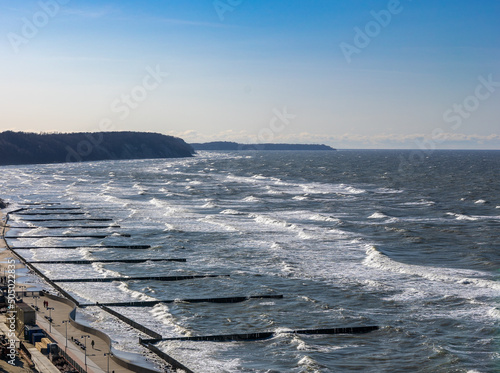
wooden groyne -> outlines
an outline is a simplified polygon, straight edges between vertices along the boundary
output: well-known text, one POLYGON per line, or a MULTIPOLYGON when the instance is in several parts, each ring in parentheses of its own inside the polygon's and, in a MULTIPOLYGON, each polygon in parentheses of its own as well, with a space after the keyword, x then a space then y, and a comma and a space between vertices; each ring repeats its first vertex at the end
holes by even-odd
POLYGON ((363 334, 378 330, 380 326, 362 326, 358 327, 344 327, 320 329, 306 329, 293 331, 286 333, 303 334, 309 335, 320 334, 363 334))
POLYGON ((93 221, 98 222, 113 221, 113 219, 109 218, 52 218, 50 219, 23 219, 23 221, 32 222, 41 222, 60 221, 58 222, 65 221, 69 222, 80 221, 93 221))
POLYGON ((80 207, 43 207, 44 210, 79 210, 82 208, 80 207))
POLYGON ((61 205, 61 203, 59 202, 28 202, 26 203, 19 203, 19 205, 26 206, 31 206, 35 205, 36 206, 53 205, 61 205))
POLYGON ((80 304, 80 307, 102 306, 113 307, 152 307, 158 304, 163 303, 167 304, 176 303, 238 303, 254 299, 282 299, 284 295, 258 295, 254 296, 239 296, 233 297, 211 298, 182 299, 166 300, 141 301, 127 302, 113 302, 109 303, 87 304, 80 304))
POLYGON ((151 259, 107 259, 85 260, 56 260, 34 261, 29 262, 32 264, 70 264, 83 265, 95 263, 135 263, 156 262, 184 262, 188 261, 184 258, 153 258, 151 259))
MULTIPOLYGON (((55 238, 94 238, 101 239, 109 237, 113 235, 111 232, 110 234, 104 235, 52 235, 48 236, 44 235, 42 236, 38 235, 30 236, 8 236, 5 238, 10 239, 34 239, 55 238)), ((131 235, 127 234, 118 234, 122 237, 131 237, 131 235)))
POLYGON ((58 282, 80 282, 78 283, 87 282, 103 282, 126 281, 142 281, 146 280, 159 281, 180 281, 194 279, 210 278, 223 277, 230 277, 230 275, 190 275, 186 276, 151 276, 129 277, 114 277, 92 278, 86 278, 64 279, 54 279, 51 281, 58 282))
POLYGON ((71 229, 69 228, 76 229, 101 229, 118 228, 122 228, 118 225, 102 226, 96 226, 89 225, 85 226, 49 226, 29 227, 25 227, 9 226, 10 229, 24 229, 28 230, 41 229, 71 229))
POLYGON ((118 312, 111 309, 106 306, 102 305, 99 304, 98 306, 105 311, 116 317, 129 325, 145 334, 150 336, 156 339, 161 339, 162 337, 161 335, 146 327, 141 324, 136 322, 129 318, 123 315, 118 312))
POLYGON ((180 370, 181 372, 190 373, 196 373, 169 355, 162 351, 151 343, 144 342, 144 344, 140 338, 140 344, 147 348, 148 349, 162 359, 168 363, 177 370, 180 370))
POLYGON ((216 335, 203 336, 181 337, 156 339, 148 340, 143 340, 144 343, 157 343, 163 341, 192 341, 215 342, 253 341, 268 339, 280 334, 307 334, 322 335, 345 334, 363 334, 378 330, 379 326, 363 326, 359 327, 348 327, 319 329, 310 329, 286 331, 274 332, 275 331, 238 334, 216 335))
POLYGON ((335 334, 355 334, 368 333, 379 329, 379 326, 364 326, 362 327, 339 328, 321 329, 312 329, 288 331, 278 333, 270 331, 266 332, 247 333, 241 334, 218 335, 206 336, 169 338, 155 339, 139 339, 139 343, 161 358, 166 361, 175 368, 186 372, 195 373, 178 361, 155 346, 155 344, 164 341, 189 341, 212 342, 251 342, 269 339, 283 333, 288 334, 322 334, 326 335, 335 334))
POLYGON ((84 215, 87 213, 83 212, 26 212, 24 213, 16 213, 17 215, 24 216, 29 216, 42 215, 40 216, 47 215, 84 215))
POLYGON ((131 249, 144 250, 152 247, 149 245, 114 245, 98 246, 81 245, 77 246, 39 246, 41 247, 33 246, 24 246, 12 247, 13 250, 26 250, 49 249, 65 249, 72 250, 84 248, 87 249, 105 249, 109 248, 114 249, 131 249))

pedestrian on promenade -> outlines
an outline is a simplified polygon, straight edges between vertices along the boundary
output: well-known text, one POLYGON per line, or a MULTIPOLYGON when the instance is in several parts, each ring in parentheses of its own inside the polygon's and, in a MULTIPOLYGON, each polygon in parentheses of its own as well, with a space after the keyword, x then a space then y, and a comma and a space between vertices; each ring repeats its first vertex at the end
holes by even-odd
POLYGON ((93 341, 95 340, 91 340, 91 346, 93 350, 94 348, 95 342, 93 341))

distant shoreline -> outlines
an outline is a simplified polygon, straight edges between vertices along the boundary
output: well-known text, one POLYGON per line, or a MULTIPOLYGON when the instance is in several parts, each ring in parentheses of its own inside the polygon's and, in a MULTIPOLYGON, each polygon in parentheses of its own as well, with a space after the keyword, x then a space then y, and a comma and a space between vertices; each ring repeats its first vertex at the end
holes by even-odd
POLYGON ((243 144, 234 142, 216 141, 217 142, 199 143, 193 143, 189 144, 194 148, 195 151, 201 150, 232 151, 257 151, 261 150, 284 151, 335 151, 336 149, 323 144, 300 144, 278 143, 247 144, 243 144))

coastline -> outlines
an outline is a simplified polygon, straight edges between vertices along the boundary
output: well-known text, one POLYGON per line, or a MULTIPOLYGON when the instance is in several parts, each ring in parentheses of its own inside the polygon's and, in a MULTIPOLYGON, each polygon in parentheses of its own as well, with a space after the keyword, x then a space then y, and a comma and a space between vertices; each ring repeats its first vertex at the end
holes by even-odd
MULTIPOLYGON (((0 210, 0 273, 9 268, 9 259, 14 258, 16 262, 16 282, 15 291, 43 291, 39 294, 41 299, 47 298, 55 309, 52 315, 54 320, 51 337, 55 338, 58 332, 60 336, 64 334, 63 320, 73 317, 72 325, 65 330, 69 337, 72 332, 78 339, 83 331, 92 336, 96 343, 96 348, 100 347, 98 351, 108 350, 113 341, 108 334, 95 329, 85 321, 76 322, 76 313, 71 317, 71 312, 76 312, 75 304, 62 295, 56 296, 49 294, 53 290, 58 291, 37 274, 32 272, 19 256, 9 249, 5 236, 9 230, 7 217, 9 210, 0 210), (19 276, 19 272, 29 274, 19 276), (72 304, 69 308, 67 302, 72 304)), ((116 350, 112 354, 111 362, 107 362, 111 368, 125 372, 148 372, 159 371, 151 369, 163 369, 171 372, 169 365, 159 360, 147 367, 144 360, 136 366, 135 361, 128 359, 122 351, 116 350)), ((34 372, 30 368, 15 367, 0 359, 0 372, 5 370, 14 373, 23 372, 34 372)), ((94 357, 88 360, 95 366, 90 371, 104 371, 106 364, 102 357, 94 357)), ((42 329, 49 330, 48 323, 40 317, 47 312, 41 308, 37 312, 37 323, 41 325, 48 324, 42 329)), ((33 299, 26 298, 25 302, 34 308, 33 299)), ((21 365, 27 366, 27 362, 23 359, 21 365)), ((64 340, 59 340, 59 344, 64 344, 64 340)), ((84 364, 80 362, 80 367, 84 364)))

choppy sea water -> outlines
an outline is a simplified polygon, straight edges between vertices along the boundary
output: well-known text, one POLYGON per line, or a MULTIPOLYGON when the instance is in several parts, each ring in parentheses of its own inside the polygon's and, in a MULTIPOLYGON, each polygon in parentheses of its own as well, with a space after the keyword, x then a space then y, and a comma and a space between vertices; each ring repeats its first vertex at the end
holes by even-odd
MULTIPOLYGON (((149 262, 138 264, 38 265, 51 279, 120 276, 218 274, 231 276, 173 282, 143 281, 88 284, 64 283, 63 287, 84 303, 158 299, 172 299, 284 294, 284 299, 253 299, 239 304, 183 303, 164 304, 147 308, 115 308, 122 313, 167 337, 277 331, 275 338, 256 342, 162 342, 159 347, 196 372, 500 372, 499 296, 500 292, 500 151, 436 151, 414 165, 399 167, 412 154, 404 151, 339 151, 335 152, 202 152, 191 159, 94 162, 90 163, 2 167, 0 195, 11 202, 60 202, 62 206, 79 206, 93 218, 111 217, 122 228, 92 229, 71 228, 49 229, 43 227, 61 226, 61 222, 25 222, 26 216, 13 216, 13 226, 32 226, 35 230, 10 230, 9 235, 113 234, 105 239, 46 238, 10 240, 12 246, 105 245, 151 245, 152 249, 140 250, 82 248, 77 250, 20 250, 30 260, 140 258, 187 258, 187 262, 149 262), (381 330, 364 335, 292 335, 280 331, 379 324, 381 330), (131 233, 130 239, 116 233, 131 233)), ((117 328, 114 319, 92 308, 87 311, 94 325, 110 333, 121 350, 135 351, 137 333, 117 328)))

